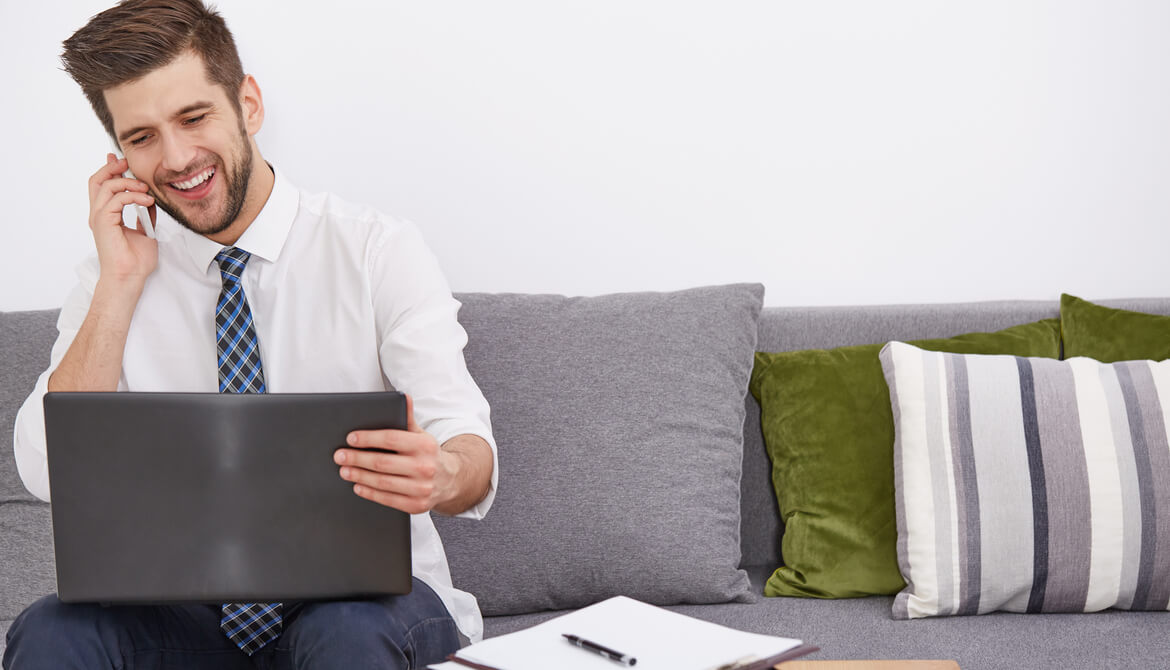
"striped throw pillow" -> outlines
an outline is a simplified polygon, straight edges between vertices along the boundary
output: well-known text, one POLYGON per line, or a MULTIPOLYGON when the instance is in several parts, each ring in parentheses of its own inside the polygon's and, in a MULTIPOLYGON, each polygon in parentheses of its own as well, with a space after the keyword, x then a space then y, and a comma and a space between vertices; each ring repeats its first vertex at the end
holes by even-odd
POLYGON ((1106 364, 1083 357, 1068 360, 933 353, 899 342, 890 342, 879 355, 891 394, 896 436, 894 449, 898 562, 907 586, 894 598, 894 618, 979 614, 996 610, 1019 612, 1078 612, 1108 609, 1167 610, 1170 598, 1170 362, 1134 361, 1106 364))

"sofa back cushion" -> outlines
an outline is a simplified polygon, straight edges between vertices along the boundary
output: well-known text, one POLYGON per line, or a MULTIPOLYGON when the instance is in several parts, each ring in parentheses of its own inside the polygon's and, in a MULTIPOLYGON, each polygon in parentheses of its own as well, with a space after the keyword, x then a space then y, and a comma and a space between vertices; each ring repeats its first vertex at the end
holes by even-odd
MULTIPOLYGON (((922 305, 803 307, 766 307, 761 315, 758 344, 758 351, 777 352, 883 343, 895 339, 908 340, 949 337, 960 333, 997 331, 1014 325, 1058 316, 1059 308, 1055 302, 1029 301, 1000 301, 993 302, 922 305)), ((773 469, 764 444, 758 401, 748 394, 748 421, 745 428, 744 467, 741 510, 742 522, 742 548, 744 565, 774 568, 782 564, 780 549, 783 532, 772 476, 773 469)))
POLYGON ((1018 612, 1071 612, 1122 609, 1166 610, 1170 604, 1170 501, 1170 361, 1129 361, 1107 364, 1081 357, 1060 361, 1023 357, 934 353, 897 341, 885 346, 880 357, 889 386, 897 434, 894 455, 897 497, 898 559, 907 587, 894 599, 895 618, 977 614, 1001 609, 1018 612))
MULTIPOLYGON (((785 561, 766 582, 765 595, 803 596, 835 598, 893 594, 904 586, 896 563, 893 460, 894 427, 878 354, 883 344, 865 345, 774 353, 758 352, 750 388, 753 396, 760 400, 766 447, 773 464, 773 480, 785 529, 781 550, 785 561)), ((1060 349, 1059 319, 1047 319, 998 331, 911 341, 929 350, 971 353, 1000 353, 1058 358, 1060 349)))
POLYGON ((1133 360, 1164 360, 1170 358, 1170 316, 1109 307, 1066 294, 1061 296, 1062 335, 1067 358, 1082 356, 1105 362, 1133 360))
POLYGON ((456 585, 477 595, 485 615, 577 607, 620 594, 657 604, 722 602, 750 598, 747 574, 740 569, 740 484, 745 397, 754 353, 763 286, 735 285, 664 293, 643 293, 571 298, 549 295, 461 295, 460 319, 470 335, 465 359, 491 406, 493 431, 499 446, 500 488, 491 511, 481 522, 437 517, 456 585))
MULTIPOLYGON (((891 341, 950 337, 960 333, 998 331, 1013 325, 1061 316, 1059 301, 1022 301, 1014 300, 939 304, 811 307, 765 307, 760 318, 758 350, 774 352, 859 345, 891 341)), ((747 400, 741 509, 743 565, 748 566, 767 566, 774 568, 783 562, 779 550, 783 531, 771 478, 772 468, 765 449, 760 422, 759 404, 749 395, 747 400)), ((1144 298, 1138 299, 1106 300, 1099 303, 1115 308, 1170 316, 1170 298, 1144 298)))

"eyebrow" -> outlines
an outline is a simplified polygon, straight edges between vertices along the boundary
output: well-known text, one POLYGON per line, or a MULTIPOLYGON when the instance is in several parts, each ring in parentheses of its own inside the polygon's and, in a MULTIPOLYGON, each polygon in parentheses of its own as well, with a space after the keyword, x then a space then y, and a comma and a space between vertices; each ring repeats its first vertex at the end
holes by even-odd
MULTIPOLYGON (((172 119, 178 118, 196 111, 213 108, 213 103, 206 101, 198 101, 182 108, 172 115, 172 119)), ((119 142, 123 142, 138 133, 149 129, 149 126, 138 126, 122 132, 118 137, 119 142)))

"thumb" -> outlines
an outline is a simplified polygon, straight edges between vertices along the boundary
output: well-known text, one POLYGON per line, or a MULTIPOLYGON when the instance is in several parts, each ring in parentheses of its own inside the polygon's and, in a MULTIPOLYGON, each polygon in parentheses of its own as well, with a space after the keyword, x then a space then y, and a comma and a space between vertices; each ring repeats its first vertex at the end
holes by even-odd
POLYGON ((408 432, 422 432, 422 430, 415 419, 413 409, 413 398, 408 394, 405 395, 406 401, 407 429, 408 432))

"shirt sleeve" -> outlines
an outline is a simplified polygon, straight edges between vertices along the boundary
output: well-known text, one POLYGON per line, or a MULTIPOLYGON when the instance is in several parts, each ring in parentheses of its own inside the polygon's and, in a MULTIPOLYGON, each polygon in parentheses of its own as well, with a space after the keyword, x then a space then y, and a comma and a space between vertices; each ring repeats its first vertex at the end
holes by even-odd
POLYGON ((43 403, 44 396, 47 392, 48 381, 74 340, 89 310, 99 271, 97 257, 93 256, 77 268, 77 272, 80 282, 72 291, 63 305, 57 322, 58 336, 51 350, 49 367, 39 376, 32 392, 19 410, 15 420, 13 442, 17 469, 26 488, 36 497, 47 502, 50 498, 43 403))
POLYGON ((453 297, 436 259, 413 224, 403 221, 387 221, 379 240, 372 247, 369 266, 372 298, 378 331, 379 356, 384 375, 394 388, 412 396, 415 420, 441 444, 460 434, 478 435, 490 445, 493 461, 489 491, 483 500, 458 516, 477 519, 484 517, 494 500, 498 482, 498 459, 497 446, 491 432, 489 405, 467 369, 463 352, 469 338, 457 318, 460 303, 453 297))

